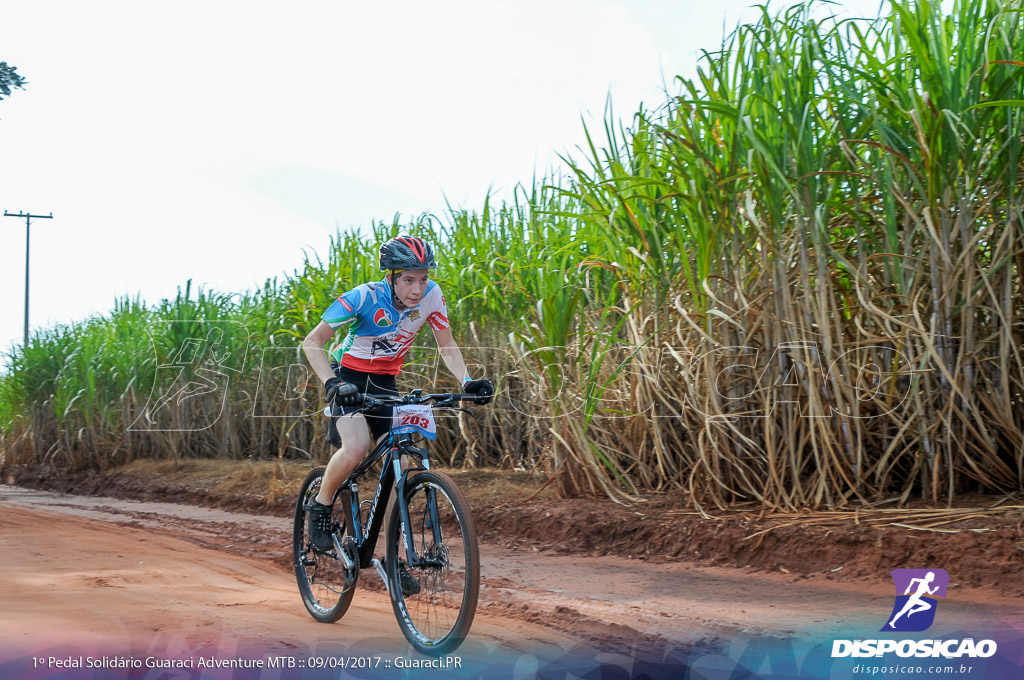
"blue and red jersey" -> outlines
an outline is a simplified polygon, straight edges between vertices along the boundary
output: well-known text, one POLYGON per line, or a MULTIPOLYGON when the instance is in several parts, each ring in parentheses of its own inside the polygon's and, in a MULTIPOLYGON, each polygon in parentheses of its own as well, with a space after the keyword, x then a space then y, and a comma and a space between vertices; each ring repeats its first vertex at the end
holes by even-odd
POLYGON ((334 330, 348 323, 348 334, 330 350, 331 355, 343 366, 364 372, 396 375, 400 372, 404 357, 411 347, 415 335, 426 321, 435 330, 448 328, 449 324, 444 296, 439 286, 430 280, 419 305, 399 311, 394 307, 391 285, 385 280, 363 284, 339 296, 321 316, 334 330))

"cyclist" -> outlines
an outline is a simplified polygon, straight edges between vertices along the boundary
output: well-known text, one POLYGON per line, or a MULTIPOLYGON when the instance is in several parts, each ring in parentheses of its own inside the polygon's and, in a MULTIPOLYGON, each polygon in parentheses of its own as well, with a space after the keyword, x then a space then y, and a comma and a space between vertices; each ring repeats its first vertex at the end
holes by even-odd
POLYGON ((439 286, 429 279, 429 270, 437 267, 430 244, 419 238, 401 235, 382 244, 379 254, 380 271, 386 272, 382 280, 361 285, 339 296, 323 314, 319 323, 304 339, 302 348, 310 364, 325 386, 326 398, 332 409, 332 428, 336 425, 341 444, 331 431, 330 442, 339 447, 329 461, 318 493, 309 511, 309 533, 315 548, 325 551, 332 550, 331 525, 332 502, 335 492, 370 449, 369 429, 376 441, 391 429, 392 407, 378 407, 362 415, 363 394, 397 394, 396 378, 417 331, 425 322, 430 325, 445 365, 461 381, 463 391, 485 397, 493 395, 493 384, 488 379, 470 379, 461 351, 452 336, 444 297, 439 286), (348 333, 328 352, 338 366, 334 370, 324 348, 341 326, 347 324, 348 333))

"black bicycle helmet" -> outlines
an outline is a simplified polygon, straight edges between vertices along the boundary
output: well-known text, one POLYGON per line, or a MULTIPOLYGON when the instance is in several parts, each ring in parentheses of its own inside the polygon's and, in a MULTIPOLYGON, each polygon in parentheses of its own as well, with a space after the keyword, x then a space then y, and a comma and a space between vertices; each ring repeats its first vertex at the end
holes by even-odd
POLYGON ((380 267, 381 271, 432 269, 437 267, 431 246, 422 239, 406 235, 400 235, 382 244, 380 251, 380 267))

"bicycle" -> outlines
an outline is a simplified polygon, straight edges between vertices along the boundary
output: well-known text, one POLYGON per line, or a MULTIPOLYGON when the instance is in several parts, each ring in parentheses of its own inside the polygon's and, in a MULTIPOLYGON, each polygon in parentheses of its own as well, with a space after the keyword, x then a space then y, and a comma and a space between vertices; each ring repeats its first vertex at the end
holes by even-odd
POLYGON ((325 553, 313 547, 307 532, 307 511, 322 482, 325 467, 314 468, 304 480, 296 504, 293 534, 293 553, 297 581, 306 609, 315 620, 326 623, 338 621, 349 609, 360 572, 372 565, 385 583, 400 628, 411 645, 421 653, 438 656, 454 651, 466 638, 475 615, 479 592, 479 556, 476 532, 466 498, 447 474, 430 469, 428 449, 414 445, 418 434, 432 440, 437 432, 432 409, 468 410, 456 405, 463 401, 478 401, 479 395, 455 393, 423 394, 420 389, 403 396, 367 395, 361 413, 383 404, 395 406, 392 427, 334 494, 333 549, 325 553), (378 460, 383 462, 373 500, 359 501, 358 481, 378 460), (384 564, 373 556, 392 489, 397 492, 386 531, 384 564), (411 465, 403 470, 400 462, 404 455, 411 465))

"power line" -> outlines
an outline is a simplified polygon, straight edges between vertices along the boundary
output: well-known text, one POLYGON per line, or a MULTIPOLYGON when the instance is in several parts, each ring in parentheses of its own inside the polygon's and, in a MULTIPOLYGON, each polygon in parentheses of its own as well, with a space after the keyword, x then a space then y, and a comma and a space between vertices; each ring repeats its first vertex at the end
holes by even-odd
POLYGON ((29 267, 30 225, 32 219, 53 219, 52 211, 49 215, 36 215, 20 212, 16 214, 10 213, 5 210, 4 215, 8 217, 24 218, 26 226, 25 276, 25 296, 24 319, 24 348, 27 349, 29 337, 29 267))

